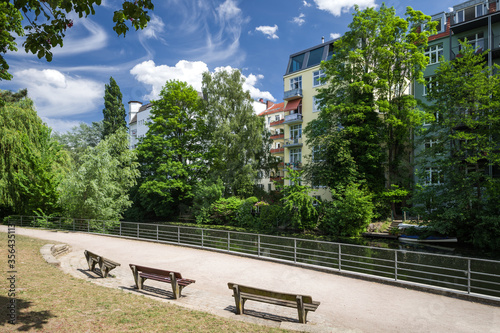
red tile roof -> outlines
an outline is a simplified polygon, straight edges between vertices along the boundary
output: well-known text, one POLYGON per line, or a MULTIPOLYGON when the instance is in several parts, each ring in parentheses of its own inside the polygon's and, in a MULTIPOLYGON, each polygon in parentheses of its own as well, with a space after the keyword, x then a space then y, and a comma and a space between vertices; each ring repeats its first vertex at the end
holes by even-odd
POLYGON ((284 102, 280 103, 276 103, 278 104, 271 103, 271 106, 259 114, 258 116, 262 116, 279 112, 283 112, 284 106, 284 102))

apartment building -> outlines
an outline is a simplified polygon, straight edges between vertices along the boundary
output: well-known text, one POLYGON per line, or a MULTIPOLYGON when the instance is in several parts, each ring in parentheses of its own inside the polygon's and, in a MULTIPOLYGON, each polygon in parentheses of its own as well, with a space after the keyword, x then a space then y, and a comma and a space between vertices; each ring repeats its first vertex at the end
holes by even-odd
MULTIPOLYGON (((312 47, 302 51, 290 55, 285 74, 283 78, 284 82, 284 107, 283 111, 284 117, 282 124, 284 137, 282 154, 283 158, 283 176, 286 176, 286 166, 297 170, 301 170, 304 164, 309 160, 313 158, 314 149, 306 144, 306 139, 303 134, 303 130, 307 124, 317 118, 319 114, 319 109, 317 99, 318 89, 324 84, 321 80, 326 75, 320 68, 321 61, 325 61, 331 59, 333 52, 333 46, 334 40, 326 42, 323 39, 321 44, 312 47)), ((325 200, 331 200, 331 193, 328 188, 317 184, 308 184, 313 187, 312 196, 325 200)))
POLYGON ((148 124, 150 120, 151 113, 152 103, 148 103, 144 105, 142 102, 134 101, 128 101, 129 109, 129 145, 130 149, 135 149, 139 141, 139 139, 145 136, 149 129, 148 124))
MULTIPOLYGON (((454 60, 459 54, 461 47, 460 42, 465 40, 475 48, 477 53, 489 50, 486 60, 489 66, 500 63, 500 9, 498 0, 470 0, 453 6, 453 11, 439 13, 432 16, 432 20, 438 22, 438 33, 429 37, 429 44, 425 54, 429 57, 429 63, 423 74, 427 85, 415 84, 414 93, 416 98, 428 103, 426 99, 428 88, 432 83, 433 76, 441 60, 454 60)), ((439 184, 441 179, 438 169, 432 166, 432 161, 425 168, 427 178, 422 181, 427 184, 439 184)), ((428 140, 415 147, 414 155, 418 162, 418 155, 425 149, 434 145, 433 140, 428 140)), ((415 175, 414 182, 423 182, 415 175)), ((491 175, 496 170, 484 170, 491 175)), ((423 124, 428 127, 431 124, 423 124)))

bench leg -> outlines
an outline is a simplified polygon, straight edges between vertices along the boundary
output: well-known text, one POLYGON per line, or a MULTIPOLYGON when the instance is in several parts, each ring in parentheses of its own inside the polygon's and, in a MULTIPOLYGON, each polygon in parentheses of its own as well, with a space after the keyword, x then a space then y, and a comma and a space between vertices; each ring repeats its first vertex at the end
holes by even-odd
POLYGON ((102 274, 105 279, 107 277, 110 270, 109 267, 107 267, 103 265, 100 268, 102 274))
POLYGON ((306 319, 307 313, 304 307, 302 296, 298 295, 296 298, 298 314, 299 318, 299 322, 303 324, 306 324, 306 319))
POLYGON ((131 269, 133 274, 134 279, 136 286, 136 288, 140 290, 142 286, 141 279, 139 276, 139 272, 137 270, 135 266, 130 266, 131 269))
POLYGON ((178 283, 174 273, 172 272, 169 273, 171 281, 172 289, 174 296, 175 299, 179 299, 181 295, 181 288, 178 283))
POLYGON ((245 313, 244 312, 244 305, 245 299, 244 301, 241 297, 241 294, 238 285, 234 285, 233 288, 233 294, 235 301, 236 313, 237 315, 245 313))

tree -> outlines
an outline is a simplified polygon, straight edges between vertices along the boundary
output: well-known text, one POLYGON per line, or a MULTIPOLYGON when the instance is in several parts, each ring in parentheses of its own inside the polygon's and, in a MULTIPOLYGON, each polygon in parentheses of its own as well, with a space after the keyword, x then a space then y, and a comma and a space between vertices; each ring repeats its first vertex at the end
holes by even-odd
POLYGON ((350 184, 363 182, 372 193, 381 193, 384 188, 391 188, 392 183, 409 187, 404 181, 410 174, 409 164, 405 163, 411 147, 411 131, 421 123, 421 114, 416 107, 416 100, 408 93, 410 82, 423 80, 423 71, 427 63, 424 52, 429 34, 435 30, 435 23, 430 23, 430 17, 408 7, 406 13, 407 19, 397 17, 394 9, 383 5, 377 10, 370 8, 360 11, 356 5, 352 23, 349 26, 350 30, 333 45, 335 51, 331 60, 323 63, 322 67, 325 71, 327 86, 321 90, 319 95, 321 112, 318 120, 312 122, 305 130, 310 146, 319 148, 323 158, 312 162, 307 171, 309 178, 316 177, 316 181, 334 188, 344 188, 350 184), (423 22, 427 25, 428 30, 419 30, 423 22))
POLYGON ((233 195, 244 197, 251 196, 258 170, 265 170, 269 168, 270 155, 268 154, 271 141, 265 130, 263 119, 254 114, 252 100, 248 91, 244 91, 242 85, 244 80, 239 70, 230 71, 222 70, 211 74, 207 72, 203 74, 202 85, 204 100, 204 107, 207 113, 210 137, 210 173, 214 179, 221 178, 225 187, 224 193, 226 197, 233 195))
POLYGON ((68 217, 78 218, 111 220, 115 221, 121 219, 123 211, 133 203, 129 199, 128 191, 134 185, 139 174, 135 151, 128 149, 128 135, 125 130, 120 130, 100 142, 96 147, 88 147, 80 158, 81 163, 77 165, 73 169, 60 185, 61 196, 60 203, 68 217))
POLYGON ((56 141, 51 138, 51 131, 38 116, 30 99, 20 97, 27 95, 22 90, 20 94, 9 94, 2 91, 2 96, 18 96, 12 98, 0 108, 0 169, 0 205, 3 209, 19 214, 31 215, 37 210, 49 215, 59 211, 58 201, 59 193, 56 189, 70 166, 70 159, 68 155, 56 141))
POLYGON ((500 136, 500 94, 498 90, 500 79, 498 72, 500 66, 496 65, 489 67, 485 60, 486 55, 478 53, 472 46, 464 42, 457 58, 452 61, 442 61, 435 73, 427 97, 433 104, 428 106, 427 111, 434 121, 422 137, 427 147, 420 155, 418 167, 422 182, 414 200, 422 215, 436 231, 446 234, 456 234, 461 240, 471 242, 480 247, 493 247, 497 245, 500 234, 500 202, 497 190, 500 185, 499 177, 494 177, 494 171, 500 167, 500 154, 498 147, 500 136))
POLYGON ((105 86, 104 104, 103 115, 104 116, 103 123, 103 138, 105 138, 111 134, 115 133, 118 130, 126 128, 126 113, 125 108, 122 102, 122 94, 119 87, 114 79, 110 76, 110 84, 105 86))
POLYGON ((298 171, 291 168, 287 167, 287 175, 285 179, 290 181, 290 185, 284 186, 282 190, 283 194, 281 201, 283 205, 283 211, 288 216, 293 228, 301 230, 311 230, 316 227, 318 214, 314 204, 317 200, 309 195, 311 188, 302 184, 302 175, 304 171, 298 171))
MULTIPOLYGON (((0 79, 11 79, 12 75, 7 72, 9 67, 3 56, 8 50, 17 52, 16 36, 24 36, 27 30, 26 39, 23 44, 26 51, 35 54, 40 58, 44 58, 48 61, 52 60, 51 48, 58 45, 63 47, 63 40, 67 29, 73 27, 73 21, 67 17, 68 13, 73 12, 78 14, 79 18, 95 14, 94 6, 101 6, 101 0, 73 0, 67 1, 19 0, 0 2, 0 79), (23 28, 23 18, 27 21, 23 28)), ((147 10, 154 10, 151 0, 127 0, 122 2, 122 8, 114 12, 113 21, 116 25, 112 28, 119 35, 125 35, 129 28, 128 23, 137 30, 145 27, 150 19, 147 10)))
POLYGON ((81 154, 89 147, 93 147, 97 146, 103 137, 103 121, 93 122, 90 126, 85 123, 81 123, 77 126, 75 126, 69 131, 65 133, 60 133, 56 132, 52 134, 52 137, 64 146, 66 150, 70 152, 74 160, 78 163, 81 154))
POLYGON ((147 211, 152 211, 158 216, 171 216, 179 211, 181 205, 190 206, 192 201, 193 193, 193 186, 204 177, 207 169, 206 143, 205 138, 207 134, 205 111, 200 106, 200 99, 196 90, 184 82, 176 81, 167 81, 160 93, 160 98, 153 103, 151 122, 149 129, 144 139, 139 144, 137 150, 141 167, 141 176, 138 192, 141 204, 147 211))

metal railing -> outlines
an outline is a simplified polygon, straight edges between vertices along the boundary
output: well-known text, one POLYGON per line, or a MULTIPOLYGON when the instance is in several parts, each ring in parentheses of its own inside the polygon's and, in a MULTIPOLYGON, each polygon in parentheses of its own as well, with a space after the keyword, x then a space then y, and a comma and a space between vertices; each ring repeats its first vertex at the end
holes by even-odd
POLYGON ((50 218, 27 216, 13 216, 8 218, 8 223, 20 226, 76 231, 174 244, 238 254, 307 267, 364 276, 382 280, 434 289, 444 290, 449 292, 500 301, 500 261, 492 260, 380 248, 322 241, 229 231, 172 225, 62 218, 50 218))

